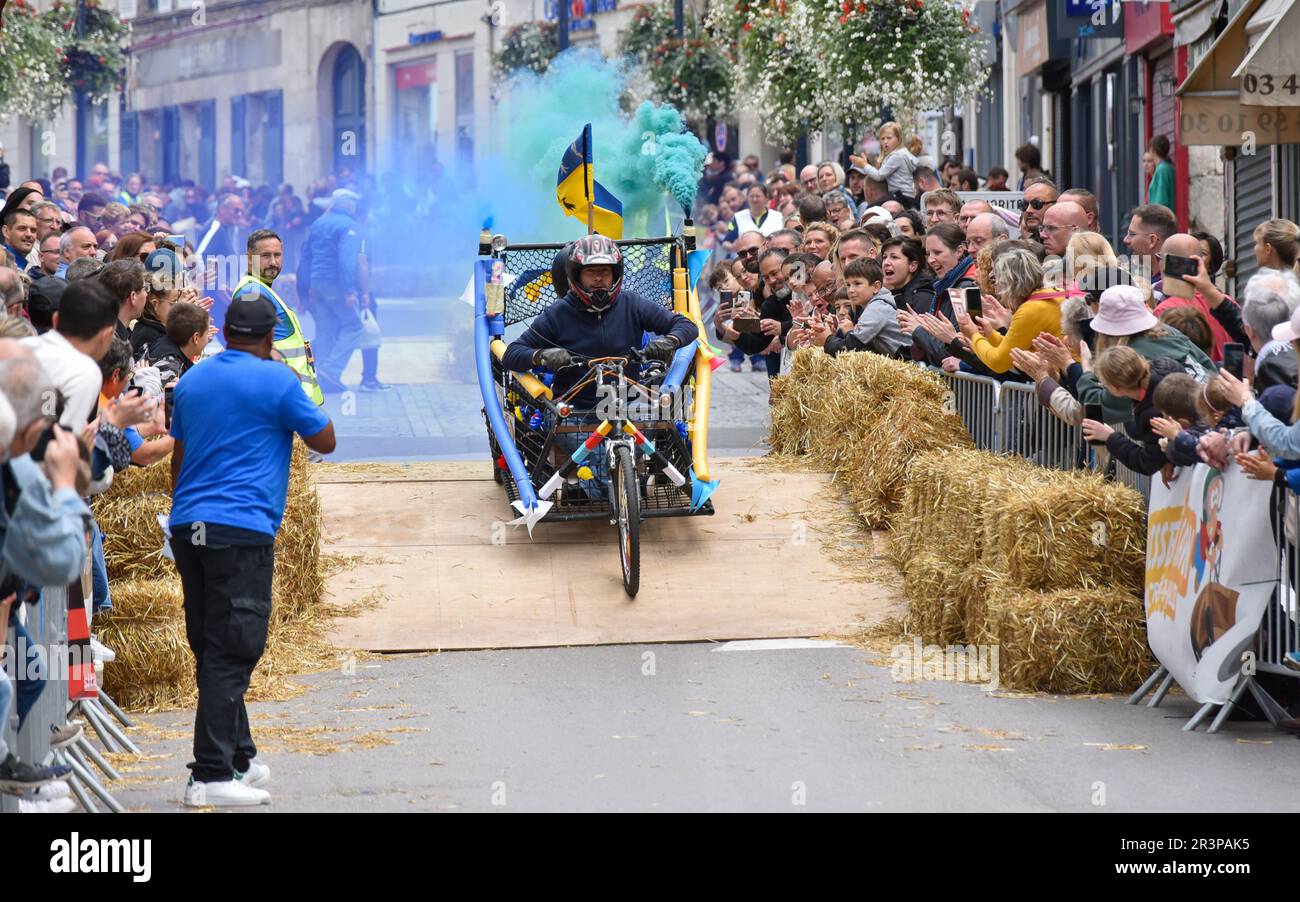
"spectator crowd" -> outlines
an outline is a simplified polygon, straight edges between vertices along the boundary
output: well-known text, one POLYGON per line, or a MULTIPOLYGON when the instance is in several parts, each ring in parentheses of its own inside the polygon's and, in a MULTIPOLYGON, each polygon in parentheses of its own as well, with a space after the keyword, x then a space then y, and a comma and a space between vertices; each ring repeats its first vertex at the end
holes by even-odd
POLYGON ((769 173, 752 156, 733 164, 723 153, 709 157, 694 211, 702 245, 715 249, 704 300, 718 341, 730 345, 733 370, 750 365, 774 378, 788 370, 791 351, 814 346, 832 355, 865 351, 1004 382, 1031 383, 1042 405, 1063 421, 1078 426, 1108 466, 1170 479, 1177 468, 1205 461, 1222 467, 1233 461, 1251 477, 1300 490, 1300 399, 1297 395, 1297 355, 1300 351, 1300 225, 1281 218, 1259 223, 1254 232, 1254 273, 1229 294, 1222 242, 1208 232, 1181 232, 1174 210, 1174 175, 1167 138, 1156 136, 1145 155, 1146 202, 1129 211, 1124 235, 1103 235, 1098 197, 1086 186, 1058 185, 1043 168, 1035 145, 1018 149, 1019 178, 996 166, 982 177, 951 159, 936 165, 895 122, 877 129, 879 155, 812 164, 797 172, 787 156, 769 173), (1023 192, 1014 206, 964 198, 957 192, 1009 190, 1023 192))
MULTIPOLYGON (((1017 150, 1019 210, 961 197, 958 192, 1012 190, 1012 174, 996 166, 982 176, 954 160, 933 161, 898 123, 877 129, 878 152, 795 168, 788 160, 766 173, 755 156, 734 163, 721 152, 709 158, 693 212, 701 246, 715 250, 704 293, 716 339, 731 346, 731 368, 751 367, 775 378, 788 369, 792 351, 811 346, 830 354, 874 353, 992 379, 1032 384, 1042 405, 1135 473, 1155 475, 1202 461, 1238 464, 1252 477, 1300 492, 1300 435, 1297 355, 1300 351, 1300 225, 1279 218, 1260 223, 1254 234, 1257 270, 1234 297, 1225 290, 1223 245, 1209 233, 1178 231, 1168 140, 1154 139, 1147 155, 1148 201, 1132 210, 1124 235, 1102 235, 1098 197, 1085 186, 1057 185, 1031 144, 1017 150)), ((396 181, 379 186, 345 172, 312 185, 304 202, 288 185, 275 189, 231 177, 212 193, 194 184, 158 185, 133 172, 124 179, 100 163, 83 180, 61 170, 10 189, 0 212, 0 460, 2 572, 0 591, 0 725, 24 722, 43 686, 38 667, 13 668, 15 654, 39 654, 27 638, 27 612, 43 587, 70 583, 90 567, 89 619, 112 605, 100 531, 87 503, 126 468, 155 464, 175 452, 180 432, 173 423, 180 386, 211 394, 218 369, 201 363, 229 348, 254 357, 289 357, 302 329, 275 292, 282 290, 315 319, 317 348, 302 347, 312 364, 296 373, 306 391, 341 392, 350 358, 362 343, 362 391, 387 391, 378 378, 377 328, 365 234, 373 210, 392 223, 421 207, 396 181)), ((0 791, 22 794, 29 811, 68 808, 64 769, 18 759, 0 731, 0 791)), ((312 448, 333 448, 319 415, 304 406, 282 427, 319 437, 312 448)), ((54 745, 76 741, 79 725, 49 724, 54 745)), ((94 657, 111 662, 114 653, 91 638, 94 657)), ((259 534, 279 527, 271 516, 259 534)), ((229 713, 207 714, 224 725, 229 713)))
MULTIPOLYGON (((231 546, 246 549, 242 592, 263 593, 270 606, 270 547, 282 512, 292 431, 303 434, 314 458, 333 449, 333 431, 320 408, 324 393, 345 391, 344 372, 367 331, 377 336, 364 234, 368 205, 359 191, 374 187, 345 173, 312 185, 306 204, 286 185, 278 191, 230 178, 214 193, 190 183, 162 187, 134 173, 123 179, 99 163, 84 180, 56 169, 51 179, 31 179, 9 190, 0 211, 0 443, 0 656, 0 792, 20 795, 22 811, 71 810, 67 766, 20 760, 5 739, 9 727, 23 728, 43 690, 51 651, 32 641, 28 621, 44 587, 69 585, 89 574, 84 600, 94 663, 110 663, 116 655, 93 635, 95 615, 112 608, 102 532, 88 504, 128 468, 150 466, 170 457, 177 500, 216 518, 231 546), (292 307, 313 313, 322 354, 316 358, 292 307), (248 467, 248 499, 230 500, 248 467), (277 284, 287 255, 299 265, 277 284), (240 448, 260 448, 252 466, 240 448), (182 462, 181 434, 189 446, 182 462)), ((244 805, 263 797, 237 778, 264 767, 235 757, 235 782, 212 777, 222 766, 204 758, 207 805, 225 793, 244 805)), ((200 708, 208 723, 236 729, 229 710, 215 713, 216 697, 242 697, 243 688, 219 683, 208 689, 200 663, 200 708)), ((362 391, 388 391, 378 379, 377 339, 362 350, 362 391)), ((65 749, 83 734, 79 722, 35 726, 50 731, 50 748, 65 749)), ((186 609, 204 604, 203 580, 186 583, 186 609)), ((221 741, 208 750, 218 760, 232 751, 221 741)), ((205 565, 194 553, 180 562, 193 570, 205 565)), ((203 657, 203 639, 190 635, 196 658, 203 657)))

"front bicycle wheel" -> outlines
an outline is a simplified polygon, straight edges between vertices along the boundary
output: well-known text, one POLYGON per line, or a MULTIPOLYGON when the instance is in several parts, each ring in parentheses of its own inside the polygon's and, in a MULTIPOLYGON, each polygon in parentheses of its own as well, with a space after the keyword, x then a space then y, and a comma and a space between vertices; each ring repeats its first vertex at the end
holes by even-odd
POLYGON ((613 470, 613 477, 616 500, 616 517, 624 588, 628 595, 634 598, 639 590, 639 576, 640 558, 639 551, 640 491, 632 449, 621 445, 616 448, 613 470))

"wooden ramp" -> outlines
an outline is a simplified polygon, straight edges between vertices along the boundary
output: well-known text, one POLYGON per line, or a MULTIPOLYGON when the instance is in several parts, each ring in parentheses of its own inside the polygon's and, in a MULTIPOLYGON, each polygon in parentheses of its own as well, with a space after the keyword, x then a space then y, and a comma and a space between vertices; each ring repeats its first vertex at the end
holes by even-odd
POLYGON ((327 586, 334 603, 379 597, 380 605, 358 617, 338 620, 332 639, 341 647, 378 651, 527 647, 817 636, 875 622, 893 607, 897 596, 889 588, 844 579, 844 567, 830 561, 811 522, 826 513, 813 500, 828 478, 819 474, 766 472, 737 460, 719 462, 712 476, 721 479, 714 516, 650 520, 642 525, 642 585, 635 601, 623 593, 614 529, 605 522, 539 524, 531 540, 525 530, 504 525, 513 515, 486 462, 401 465, 322 465, 315 476, 323 507, 325 552, 355 556, 353 564, 330 579, 327 586))

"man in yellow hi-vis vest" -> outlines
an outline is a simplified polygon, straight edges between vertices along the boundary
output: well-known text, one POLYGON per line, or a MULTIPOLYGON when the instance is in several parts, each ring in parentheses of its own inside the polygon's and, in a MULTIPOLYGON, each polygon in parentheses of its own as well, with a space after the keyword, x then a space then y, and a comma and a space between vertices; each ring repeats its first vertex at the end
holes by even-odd
POLYGON ((324 399, 315 371, 313 354, 294 311, 278 297, 271 287, 283 268, 283 245, 279 236, 271 230, 259 230, 252 233, 247 240, 247 248, 249 272, 238 284, 232 294, 232 301, 251 292, 268 298, 276 309, 277 321, 274 332, 273 347, 297 375, 304 391, 315 404, 322 405, 324 399))

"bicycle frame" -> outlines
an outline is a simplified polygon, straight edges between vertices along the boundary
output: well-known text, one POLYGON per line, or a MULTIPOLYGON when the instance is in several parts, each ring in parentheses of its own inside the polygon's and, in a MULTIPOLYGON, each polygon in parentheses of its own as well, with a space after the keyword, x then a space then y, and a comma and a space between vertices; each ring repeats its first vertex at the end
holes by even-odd
MULTIPOLYGON (((665 475, 679 488, 685 485, 686 479, 640 430, 635 422, 627 417, 625 394, 615 391, 613 416, 603 420, 542 487, 538 494, 539 500, 548 500, 568 479, 573 478, 586 460, 616 429, 618 434, 608 442, 611 449, 616 444, 628 445, 633 451, 633 457, 638 452, 660 464, 665 475)), ((588 377, 601 386, 605 377, 613 376, 618 385, 629 384, 644 392, 648 390, 627 377, 623 370, 627 363, 627 358, 604 358, 591 361, 592 375, 588 377)), ((587 383, 585 379, 570 392, 575 393, 587 383)))

